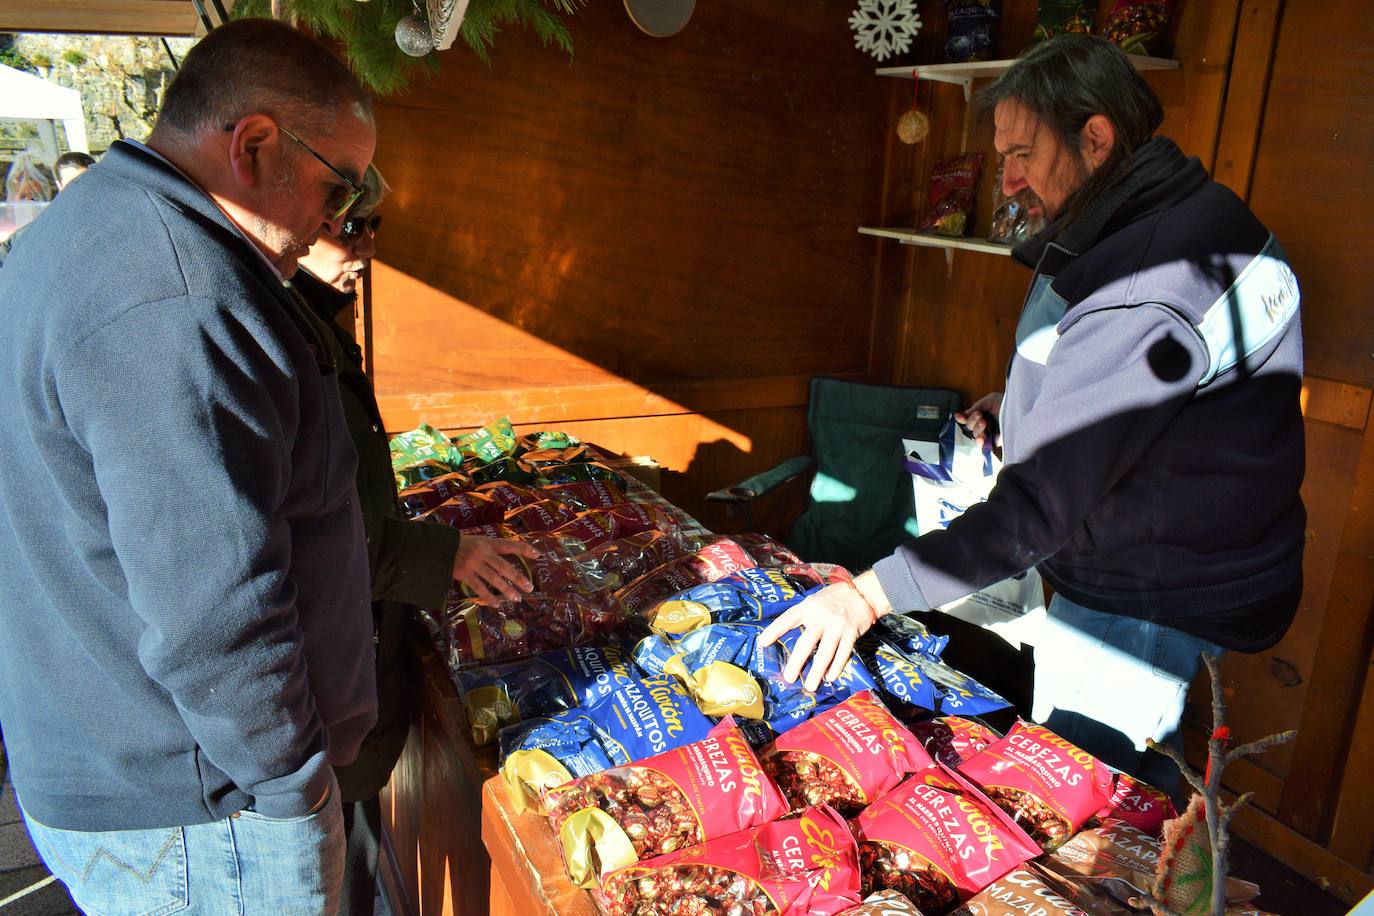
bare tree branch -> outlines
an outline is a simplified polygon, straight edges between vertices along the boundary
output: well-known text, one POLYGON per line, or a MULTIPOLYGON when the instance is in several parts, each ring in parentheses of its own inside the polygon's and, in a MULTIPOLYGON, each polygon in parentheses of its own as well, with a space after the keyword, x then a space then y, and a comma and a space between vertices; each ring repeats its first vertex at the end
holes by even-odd
POLYGON ((1290 730, 1266 737, 1237 747, 1227 753, 1224 759, 1224 765, 1228 766, 1238 759, 1260 753, 1272 747, 1286 743, 1294 739, 1297 734, 1296 730, 1290 730))
POLYGON ((1181 773, 1196 792, 1202 795, 1205 791, 1202 779, 1187 763, 1177 749, 1169 745, 1160 744, 1152 739, 1146 739, 1147 747, 1170 758, 1178 767, 1181 773))

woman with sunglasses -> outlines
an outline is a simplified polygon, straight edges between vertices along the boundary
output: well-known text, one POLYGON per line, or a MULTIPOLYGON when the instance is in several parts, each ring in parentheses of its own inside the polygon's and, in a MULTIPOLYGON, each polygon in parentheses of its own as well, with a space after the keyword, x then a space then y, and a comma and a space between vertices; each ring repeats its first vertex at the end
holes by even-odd
POLYGON ((386 192, 386 185, 374 167, 367 168, 361 195, 343 220, 338 236, 320 235, 290 282, 320 322, 319 332, 333 352, 344 412, 358 455, 358 491, 368 542, 377 648, 378 722, 366 739, 355 762, 336 771, 343 804, 347 848, 340 914, 373 913, 381 816, 378 796, 398 758, 409 731, 409 699, 419 694, 407 677, 414 667, 405 644, 413 606, 439 610, 454 579, 464 581, 480 597, 516 597, 532 586, 506 555, 537 556, 537 552, 517 541, 464 536, 448 526, 407 520, 398 508, 387 437, 370 382, 363 371, 361 349, 337 319, 352 320, 360 276, 377 249, 374 240, 382 219, 373 212, 386 192))

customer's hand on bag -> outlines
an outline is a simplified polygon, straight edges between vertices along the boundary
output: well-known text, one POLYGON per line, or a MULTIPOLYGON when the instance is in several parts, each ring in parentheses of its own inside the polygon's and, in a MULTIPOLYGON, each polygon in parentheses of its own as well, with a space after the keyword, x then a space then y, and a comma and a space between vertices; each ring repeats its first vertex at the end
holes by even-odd
POLYGON ((984 437, 989 433, 994 434, 993 445, 999 448, 1003 444, 998 420, 1004 392, 993 392, 985 396, 963 411, 955 412, 954 416, 956 421, 964 425, 980 447, 984 447, 984 437))
POLYGON ((503 556, 522 556, 533 560, 540 555, 536 549, 517 540, 463 535, 453 561, 453 578, 469 587, 479 600, 518 599, 522 593, 530 592, 533 586, 518 566, 503 556))
POLYGON ((802 631, 782 673, 788 684, 796 681, 814 654, 814 664, 803 686, 813 692, 819 688, 823 679, 828 683, 839 677, 848 663, 856 640, 871 627, 878 617, 890 612, 891 608, 873 572, 869 571, 854 580, 827 586, 786 611, 770 624, 759 637, 758 645, 769 646, 790 630, 800 627, 802 631))

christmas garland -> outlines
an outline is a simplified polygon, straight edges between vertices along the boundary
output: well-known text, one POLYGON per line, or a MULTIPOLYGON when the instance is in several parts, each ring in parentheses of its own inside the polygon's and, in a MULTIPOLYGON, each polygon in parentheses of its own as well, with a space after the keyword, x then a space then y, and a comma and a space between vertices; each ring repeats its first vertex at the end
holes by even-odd
MULTIPOLYGON (((407 28, 426 27, 421 9, 413 0, 283 0, 283 17, 339 42, 357 76, 380 96, 400 91, 419 70, 437 71, 437 61, 420 47, 405 52, 400 45, 407 28), (409 56, 419 49, 424 56, 409 56)), ((586 0, 471 0, 459 30, 461 37, 481 61, 490 62, 489 51, 501 26, 510 23, 534 29, 545 45, 555 44, 571 57, 573 48, 570 32, 559 14, 571 14, 586 0)), ((234 18, 271 16, 270 0, 241 0, 234 7, 234 18)))

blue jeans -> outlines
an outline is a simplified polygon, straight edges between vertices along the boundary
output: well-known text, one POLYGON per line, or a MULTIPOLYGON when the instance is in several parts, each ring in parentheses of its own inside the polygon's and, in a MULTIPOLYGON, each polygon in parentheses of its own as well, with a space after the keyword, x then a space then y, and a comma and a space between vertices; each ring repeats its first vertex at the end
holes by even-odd
POLYGON ((1200 667, 1203 651, 1220 657, 1225 650, 1211 642, 1161 624, 1088 609, 1055 594, 1035 641, 1035 684, 1033 718, 1111 766, 1131 774, 1176 797, 1180 775, 1176 766, 1165 756, 1146 749, 1146 738, 1181 748, 1180 724, 1190 684, 1200 667))
POLYGON ((78 908, 91 916, 165 916, 170 913, 203 916, 233 916, 295 914, 334 914, 338 912, 344 848, 343 824, 337 785, 332 784, 324 800, 309 815, 277 820, 246 809, 217 822, 188 826, 121 831, 87 832, 47 827, 25 814, 30 836, 50 871, 65 884, 78 908))

